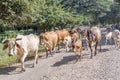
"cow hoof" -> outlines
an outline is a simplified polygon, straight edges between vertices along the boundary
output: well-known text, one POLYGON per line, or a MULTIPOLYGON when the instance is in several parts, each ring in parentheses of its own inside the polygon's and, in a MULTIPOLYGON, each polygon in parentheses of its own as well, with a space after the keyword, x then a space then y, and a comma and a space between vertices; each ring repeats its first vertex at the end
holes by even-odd
POLYGON ((94 58, 92 57, 91 55, 90 59, 94 58))
POLYGON ((36 61, 36 64, 38 64, 38 61, 36 61))
POLYGON ((36 64, 32 64, 34 65, 31 67, 35 68, 36 66, 36 64))
POLYGON ((78 60, 76 60, 73 62, 74 64, 78 62, 78 60))
POLYGON ((22 72, 25 72, 26 70, 24 68, 20 71, 22 72))
POLYGON ((32 68, 36 67, 34 66, 33 64, 32 68))

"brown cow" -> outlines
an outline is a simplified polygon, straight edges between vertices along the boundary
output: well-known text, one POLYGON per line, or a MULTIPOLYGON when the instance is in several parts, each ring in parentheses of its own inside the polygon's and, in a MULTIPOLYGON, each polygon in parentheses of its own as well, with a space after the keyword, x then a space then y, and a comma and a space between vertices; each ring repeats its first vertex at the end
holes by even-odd
POLYGON ((93 54, 92 51, 93 53, 92 46, 96 45, 95 46, 95 50, 94 55, 98 54, 97 53, 97 47, 99 43, 100 45, 100 52, 101 50, 101 32, 100 28, 96 27, 92 27, 88 29, 87 30, 87 36, 86 34, 87 41, 91 51, 91 59, 93 56, 93 54))
POLYGON ((73 44, 79 37, 79 36, 77 32, 72 34, 71 33, 71 37, 73 44))
POLYGON ((58 46, 58 51, 60 48, 60 44, 63 42, 64 38, 68 36, 69 34, 69 32, 65 29, 61 30, 57 30, 56 32, 58 36, 58 44, 57 42, 58 46))
POLYGON ((76 55, 76 63, 80 57, 80 61, 81 60, 82 56, 82 42, 79 38, 73 45, 74 47, 74 51, 76 55))
POLYGON ((44 45, 45 47, 46 53, 46 57, 48 57, 48 51, 49 51, 52 57, 52 52, 54 52, 55 46, 56 46, 58 41, 58 37, 56 33, 52 31, 51 32, 41 33, 39 37, 40 39, 40 43, 44 45))

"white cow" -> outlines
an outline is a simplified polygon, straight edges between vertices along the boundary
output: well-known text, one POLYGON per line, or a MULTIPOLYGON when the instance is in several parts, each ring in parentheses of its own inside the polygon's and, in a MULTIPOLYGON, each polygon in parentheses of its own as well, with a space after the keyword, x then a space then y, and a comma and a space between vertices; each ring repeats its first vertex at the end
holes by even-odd
POLYGON ((31 34, 29 35, 25 35, 27 36, 21 35, 19 35, 15 38, 8 39, 3 41, 4 44, 3 49, 4 50, 8 48, 9 48, 9 52, 8 55, 11 56, 18 55, 20 58, 22 66, 21 65, 22 69, 20 70, 25 71, 24 65, 24 61, 28 54, 32 52, 32 54, 33 52, 35 56, 35 60, 33 66, 34 68, 37 63, 38 59, 38 54, 36 53, 38 53, 39 39, 36 35, 31 34))
POLYGON ((108 40, 109 41, 111 45, 112 36, 112 32, 110 32, 105 35, 106 40, 105 44, 107 45, 108 40))
POLYGON ((65 45, 66 51, 70 50, 69 49, 69 46, 73 45, 71 43, 72 41, 71 36, 68 36, 64 38, 63 42, 65 45))
POLYGON ((119 46, 119 41, 120 31, 118 30, 114 30, 112 33, 112 37, 115 43, 115 48, 118 48, 119 46))

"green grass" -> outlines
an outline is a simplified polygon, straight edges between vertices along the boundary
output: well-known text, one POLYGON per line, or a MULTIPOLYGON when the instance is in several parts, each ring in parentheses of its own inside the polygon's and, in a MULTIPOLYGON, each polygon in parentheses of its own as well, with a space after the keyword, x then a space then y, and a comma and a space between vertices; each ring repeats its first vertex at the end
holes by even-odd
POLYGON ((10 65, 16 62, 18 62, 18 58, 16 56, 10 57, 8 55, 8 51, 7 50, 3 51, 2 48, 2 46, 4 45, 0 44, 0 67, 2 67, 10 65))

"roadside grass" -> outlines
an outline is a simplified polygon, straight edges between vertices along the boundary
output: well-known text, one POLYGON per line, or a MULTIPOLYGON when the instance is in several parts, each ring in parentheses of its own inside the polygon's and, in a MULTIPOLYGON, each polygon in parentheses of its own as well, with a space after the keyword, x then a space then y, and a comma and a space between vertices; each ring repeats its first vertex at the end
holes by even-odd
POLYGON ((18 58, 16 56, 10 57, 9 57, 7 53, 8 53, 8 50, 3 51, 2 48, 2 44, 0 44, 0 67, 8 66, 16 62, 18 62, 18 58))

